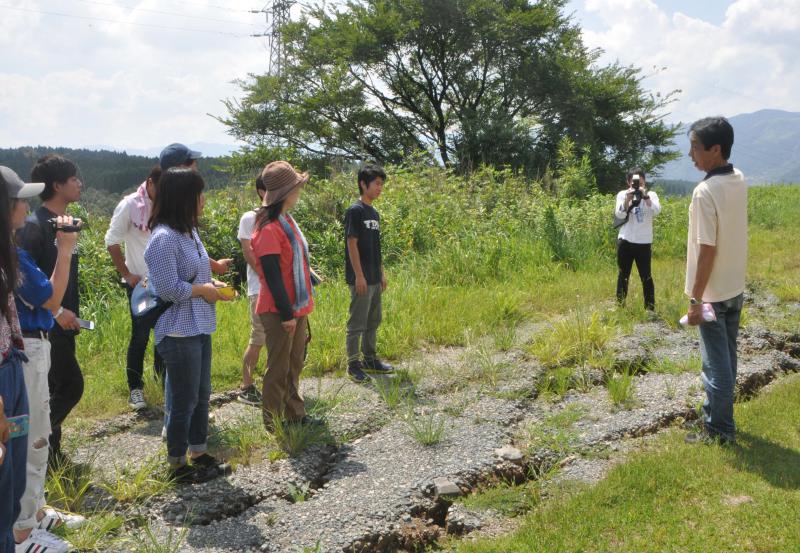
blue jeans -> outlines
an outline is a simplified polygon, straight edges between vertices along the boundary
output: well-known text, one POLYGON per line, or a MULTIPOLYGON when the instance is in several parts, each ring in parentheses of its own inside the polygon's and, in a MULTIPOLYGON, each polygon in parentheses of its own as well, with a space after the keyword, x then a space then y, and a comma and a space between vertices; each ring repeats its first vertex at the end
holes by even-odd
POLYGON ((741 294, 728 300, 712 303, 717 319, 713 322, 704 323, 699 326, 702 364, 702 381, 706 391, 707 397, 703 405, 703 414, 705 427, 709 434, 733 441, 736 431, 733 414, 734 396, 737 372, 737 340, 741 310, 743 305, 743 295, 741 294))
POLYGON ((164 337, 157 347, 165 363, 168 377, 169 411, 166 422, 167 436, 168 462, 173 465, 184 464, 187 448, 194 453, 204 453, 207 449, 209 400, 211 391, 210 369, 211 363, 211 336, 205 334, 191 337, 164 337))
MULTIPOLYGON (((20 501, 26 488, 26 467, 28 438, 27 434, 12 438, 5 444, 6 452, 0 465, 0 553, 14 553, 15 549, 12 528, 20 513, 20 501)), ((22 363, 27 360, 23 353, 12 348, 7 359, 0 366, 0 391, 4 404, 4 413, 7 418, 29 415, 27 390, 26 390, 22 363)))

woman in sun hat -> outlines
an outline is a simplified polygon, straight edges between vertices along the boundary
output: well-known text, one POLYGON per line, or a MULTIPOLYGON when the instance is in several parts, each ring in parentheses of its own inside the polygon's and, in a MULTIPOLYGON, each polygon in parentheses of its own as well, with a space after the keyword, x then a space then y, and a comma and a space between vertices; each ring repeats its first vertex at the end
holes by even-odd
POLYGON ((302 187, 308 182, 309 173, 299 173, 286 160, 269 163, 263 170, 261 176, 267 191, 262 207, 258 211, 256 229, 253 234, 251 245, 262 270, 259 276, 261 285, 256 309, 264 328, 268 353, 267 367, 262 386, 264 424, 268 431, 274 431, 275 417, 291 423, 309 424, 317 422, 306 415, 304 403, 299 390, 299 377, 303 366, 308 324, 307 317, 313 310, 312 284, 307 243, 298 225, 289 213, 298 201, 302 187))

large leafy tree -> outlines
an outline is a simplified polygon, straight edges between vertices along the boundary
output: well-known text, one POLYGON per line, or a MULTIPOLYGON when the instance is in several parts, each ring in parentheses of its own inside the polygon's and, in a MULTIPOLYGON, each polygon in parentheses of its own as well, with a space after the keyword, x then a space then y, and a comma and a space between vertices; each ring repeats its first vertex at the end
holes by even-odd
POLYGON ((334 8, 319 6, 308 10, 300 20, 285 27, 287 62, 283 76, 252 76, 243 82, 244 99, 226 101, 229 116, 223 119, 233 135, 253 145, 283 146, 307 154, 399 162, 420 151, 427 152, 432 161, 466 172, 481 164, 506 165, 538 175, 553 165, 560 140, 567 136, 589 157, 601 188, 615 188, 623 168, 635 163, 652 169, 673 157, 669 147, 675 130, 661 120, 670 98, 653 97, 642 88, 639 69, 617 65, 598 67, 599 53, 583 46, 579 29, 564 12, 566 0, 354 0, 334 8))

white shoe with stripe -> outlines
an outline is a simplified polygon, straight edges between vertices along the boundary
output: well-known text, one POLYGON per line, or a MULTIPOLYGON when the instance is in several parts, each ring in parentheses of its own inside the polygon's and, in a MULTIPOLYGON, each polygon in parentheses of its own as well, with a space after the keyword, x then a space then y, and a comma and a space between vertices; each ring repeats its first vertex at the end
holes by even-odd
POLYGON ((63 525, 67 528, 74 529, 81 527, 86 521, 85 517, 80 515, 63 512, 47 507, 43 509, 44 511, 44 517, 37 523, 37 528, 49 531, 63 525))
POLYGON ((15 553, 66 553, 74 550, 73 546, 68 542, 44 530, 38 529, 34 529, 26 540, 19 544, 15 544, 15 553))

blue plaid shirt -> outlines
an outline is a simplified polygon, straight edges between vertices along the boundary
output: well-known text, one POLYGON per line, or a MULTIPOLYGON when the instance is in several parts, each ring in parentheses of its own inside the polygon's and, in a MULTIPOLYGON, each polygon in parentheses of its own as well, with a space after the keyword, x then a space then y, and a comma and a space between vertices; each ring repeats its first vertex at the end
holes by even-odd
POLYGON ((175 303, 159 319, 155 327, 155 339, 158 344, 166 335, 187 337, 213 333, 216 328, 215 306, 198 297, 192 298, 192 278, 195 285, 211 282, 211 273, 208 255, 195 229, 191 235, 183 234, 165 225, 159 225, 153 230, 144 254, 149 271, 150 282, 156 295, 163 299, 175 303))

